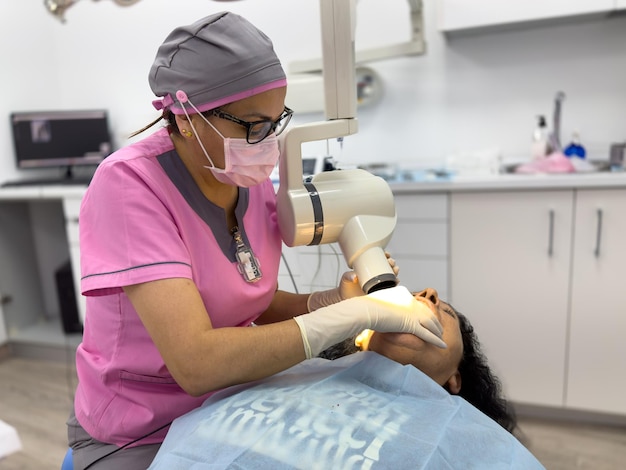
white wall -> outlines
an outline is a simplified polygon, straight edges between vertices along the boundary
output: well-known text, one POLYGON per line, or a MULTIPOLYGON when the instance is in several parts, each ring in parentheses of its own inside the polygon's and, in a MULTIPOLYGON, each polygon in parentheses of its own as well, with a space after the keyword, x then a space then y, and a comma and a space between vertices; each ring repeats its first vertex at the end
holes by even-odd
MULTIPOLYGON (((346 140, 341 155, 335 142, 330 149, 345 165, 390 160, 404 162, 440 162, 453 151, 499 147, 505 158, 526 158, 536 113, 550 116, 555 91, 565 90, 563 132, 565 140, 577 128, 593 156, 606 159, 610 142, 626 140, 626 17, 594 20, 500 32, 482 33, 448 40, 436 30, 435 0, 425 0, 425 25, 429 52, 423 57, 401 58, 370 64, 383 78, 386 92, 380 104, 359 110, 360 132, 346 140)), ((127 142, 126 135, 158 116, 151 106, 153 97, 146 79, 157 48, 172 28, 226 8, 246 16, 274 40, 275 48, 287 67, 290 60, 320 57, 318 0, 249 0, 227 3, 204 0, 145 0, 129 8, 119 7, 108 1, 81 1, 67 12, 67 24, 62 24, 46 12, 40 0, 0 1, 0 41, 4 45, 0 77, 0 180, 16 175, 8 119, 10 111, 39 109, 108 108, 117 147, 127 142)), ((358 2, 357 48, 402 41, 408 38, 407 4, 400 0, 366 0, 358 2)), ((326 143, 305 145, 305 153, 324 152, 326 143)), ((296 122, 324 119, 322 113, 299 116, 296 122)))

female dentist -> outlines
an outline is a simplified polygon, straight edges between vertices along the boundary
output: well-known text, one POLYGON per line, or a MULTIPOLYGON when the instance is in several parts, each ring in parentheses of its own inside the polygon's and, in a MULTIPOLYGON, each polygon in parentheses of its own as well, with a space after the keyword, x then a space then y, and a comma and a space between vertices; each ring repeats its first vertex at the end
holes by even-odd
POLYGON ((83 200, 80 214, 81 292, 88 297, 83 339, 77 351, 78 384, 73 412, 68 421, 68 433, 75 469, 146 469, 151 462, 172 420, 200 405, 213 391, 276 374, 365 329, 411 333, 443 348, 441 326, 434 315, 401 286, 364 296, 352 273, 346 273, 338 288, 305 296, 278 291, 277 279, 282 243, 277 224, 275 194, 269 176, 279 157, 277 137, 290 120, 292 111, 285 106, 286 76, 268 38, 245 19, 224 11, 174 30, 159 48, 148 78, 162 116, 143 131, 163 118, 167 126, 111 155, 99 166, 83 200))

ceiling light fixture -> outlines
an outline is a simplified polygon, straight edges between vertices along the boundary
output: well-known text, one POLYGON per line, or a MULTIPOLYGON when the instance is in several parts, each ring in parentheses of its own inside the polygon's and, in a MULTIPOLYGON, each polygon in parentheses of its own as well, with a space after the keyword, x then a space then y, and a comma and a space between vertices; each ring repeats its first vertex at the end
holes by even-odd
MULTIPOLYGON (((66 10, 72 6, 80 0, 44 0, 44 5, 49 12, 56 17, 63 23, 66 22, 65 18, 65 14, 66 10)), ((115 3, 120 6, 130 6, 138 2, 140 0, 111 0, 115 3)), ((100 1, 98 0, 92 0, 95 1, 100 1)))

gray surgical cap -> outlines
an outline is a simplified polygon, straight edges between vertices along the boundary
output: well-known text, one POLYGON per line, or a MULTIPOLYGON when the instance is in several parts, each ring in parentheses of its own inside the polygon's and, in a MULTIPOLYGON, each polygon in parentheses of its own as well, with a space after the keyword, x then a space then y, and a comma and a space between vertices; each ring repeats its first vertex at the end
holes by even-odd
MULTIPOLYGON (((231 12, 221 12, 202 19, 190 25, 177 28, 170 34, 159 48, 149 74, 150 87, 156 96, 163 98, 152 102, 157 109, 168 108, 175 114, 183 114, 182 104, 188 100, 200 111, 206 111, 268 90, 286 85, 286 76, 269 38, 244 18, 231 12)), ((187 112, 195 112, 187 107, 187 112)))

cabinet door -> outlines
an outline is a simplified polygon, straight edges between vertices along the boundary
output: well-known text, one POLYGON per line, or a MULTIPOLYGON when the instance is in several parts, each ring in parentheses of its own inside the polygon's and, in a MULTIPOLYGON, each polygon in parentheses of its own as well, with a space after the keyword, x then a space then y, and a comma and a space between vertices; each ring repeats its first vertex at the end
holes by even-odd
POLYGON ((442 299, 448 299, 448 195, 444 193, 431 194, 427 193, 395 195, 395 202, 398 219, 394 233, 388 245, 387 249, 397 261, 400 269, 399 276, 400 283, 410 290, 415 291, 428 287, 436 288, 442 299))
POLYGON ((495 0, 439 0, 438 9, 438 21, 440 30, 447 31, 507 24, 602 12, 607 12, 615 8, 615 0, 511 0, 507 1, 495 0))
POLYGON ((0 296, 5 296, 5 302, 2 307, 5 331, 10 338, 28 328, 45 320, 45 307, 43 299, 36 245, 33 235, 33 222, 31 218, 30 204, 22 201, 2 201, 0 208, 0 296))
POLYGON ((571 407, 597 411, 626 413, 626 401, 623 396, 626 385, 626 302, 625 286, 626 246, 626 189, 614 190, 581 190, 577 192, 574 252, 574 272, 572 286, 569 368, 566 404, 571 407))
POLYGON ((451 195, 450 221, 451 241, 450 253, 451 301, 458 310, 466 315, 474 326, 489 362, 502 381, 505 393, 513 401, 539 405, 562 406, 565 380, 564 376, 573 201, 573 191, 558 191, 457 193, 451 195))
POLYGON ((75 294, 79 315, 80 322, 84 324, 86 311, 86 299, 81 293, 81 282, 80 284, 81 275, 79 237, 79 222, 78 218, 80 209, 81 199, 77 198, 67 197, 63 201, 64 214, 66 225, 67 242, 69 246, 70 259, 71 263, 75 294))
MULTIPOLYGON (((8 337, 6 329, 5 324, 4 314, 2 309, 2 305, 0 302, 0 347, 8 342, 8 337)), ((0 297, 1 295, 1 290, 0 292, 0 297)))

